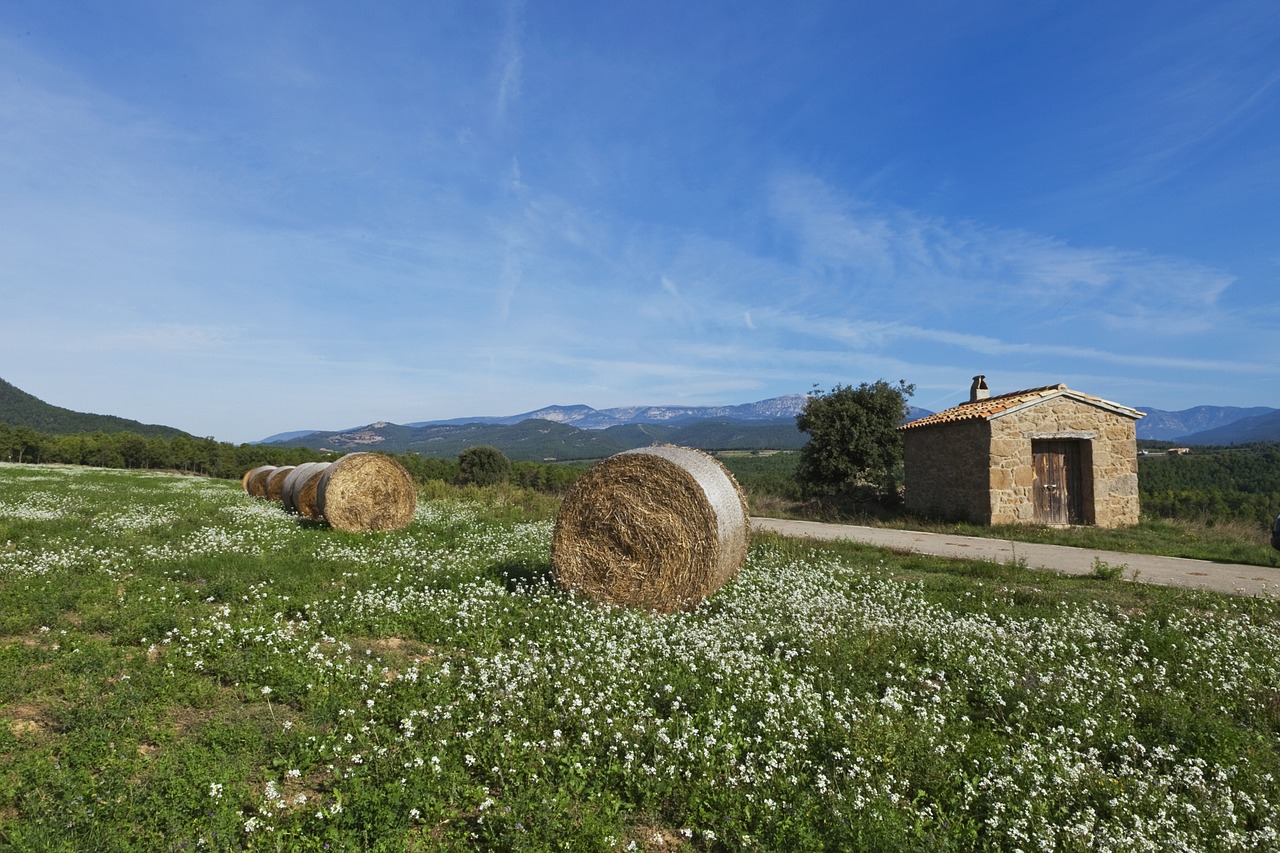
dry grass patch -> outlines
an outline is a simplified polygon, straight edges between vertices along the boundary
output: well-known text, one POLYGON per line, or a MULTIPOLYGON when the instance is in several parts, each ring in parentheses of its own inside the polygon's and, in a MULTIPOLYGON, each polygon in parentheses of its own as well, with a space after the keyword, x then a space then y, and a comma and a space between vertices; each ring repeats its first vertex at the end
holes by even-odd
POLYGON ((388 682, 394 681, 404 669, 416 666, 425 661, 437 659, 442 656, 439 648, 430 644, 398 637, 387 638, 356 638, 347 641, 354 651, 358 649, 373 655, 382 666, 383 679, 388 682))
POLYGON ((57 729, 46 706, 32 701, 25 701, 12 704, 3 710, 0 715, 8 719, 9 726, 14 736, 19 739, 38 738, 47 734, 56 733, 57 729))
POLYGON ((642 824, 633 828, 622 841, 617 844, 614 849, 619 851, 630 850, 640 850, 646 853, 660 853, 660 851, 680 851, 693 849, 690 839, 676 830, 659 826, 642 824))

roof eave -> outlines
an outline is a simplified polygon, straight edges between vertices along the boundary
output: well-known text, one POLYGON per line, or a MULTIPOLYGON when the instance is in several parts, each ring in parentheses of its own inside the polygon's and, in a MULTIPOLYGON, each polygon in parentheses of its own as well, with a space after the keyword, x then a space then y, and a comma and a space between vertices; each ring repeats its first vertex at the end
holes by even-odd
POLYGON ((1067 397, 1086 404, 1135 420, 1145 417, 1145 413, 1107 400, 1068 389, 1064 389, 1032 400, 1029 400, 999 412, 987 416, 986 420, 995 420, 1060 397, 1067 397))

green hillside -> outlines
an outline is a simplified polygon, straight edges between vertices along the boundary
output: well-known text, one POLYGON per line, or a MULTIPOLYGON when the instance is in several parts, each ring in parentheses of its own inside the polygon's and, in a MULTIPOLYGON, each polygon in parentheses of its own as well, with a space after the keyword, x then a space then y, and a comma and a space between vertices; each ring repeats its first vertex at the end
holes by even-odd
POLYGON ((49 404, 0 378, 0 422, 16 427, 27 427, 41 433, 56 435, 89 434, 96 432, 113 433, 130 432, 146 437, 173 437, 187 434, 180 430, 162 425, 144 424, 134 420, 113 416, 77 412, 49 404))

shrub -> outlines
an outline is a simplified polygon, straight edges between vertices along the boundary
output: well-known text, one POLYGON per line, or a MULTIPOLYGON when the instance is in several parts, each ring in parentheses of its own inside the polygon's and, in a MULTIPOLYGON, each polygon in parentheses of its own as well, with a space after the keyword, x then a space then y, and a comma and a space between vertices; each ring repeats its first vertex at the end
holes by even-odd
POLYGON ((459 466, 458 483, 464 485, 472 484, 479 486, 494 485, 507 482, 511 472, 511 461, 497 448, 486 445, 468 447, 460 453, 458 459, 459 466))

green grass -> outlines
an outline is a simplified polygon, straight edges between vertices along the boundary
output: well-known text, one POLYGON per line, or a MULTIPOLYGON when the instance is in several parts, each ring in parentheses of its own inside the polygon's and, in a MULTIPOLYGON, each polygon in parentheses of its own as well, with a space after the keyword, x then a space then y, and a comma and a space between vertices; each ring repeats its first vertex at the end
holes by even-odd
POLYGON ((460 491, 434 486, 406 531, 360 536, 305 525, 219 481, 116 472, 0 465, 0 849, 29 850, 673 850, 1275 850, 1280 835, 1280 602, 882 551, 846 542, 821 545, 759 535, 739 576, 695 611, 665 617, 594 605, 549 583, 552 503, 520 490, 460 491))

